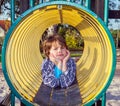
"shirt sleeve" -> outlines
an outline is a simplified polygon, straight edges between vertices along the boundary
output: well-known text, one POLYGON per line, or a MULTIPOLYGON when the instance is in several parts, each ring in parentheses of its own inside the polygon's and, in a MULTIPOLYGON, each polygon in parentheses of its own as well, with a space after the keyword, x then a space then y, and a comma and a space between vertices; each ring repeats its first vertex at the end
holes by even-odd
POLYGON ((67 63, 67 69, 65 73, 61 74, 60 81, 61 88, 64 88, 70 86, 74 81, 76 77, 76 65, 74 60, 72 59, 70 59, 67 63))
POLYGON ((43 61, 42 68, 42 75, 43 83, 48 86, 54 88, 58 86, 59 86, 59 80, 55 77, 53 69, 53 64, 47 61, 45 61, 44 63, 43 61))

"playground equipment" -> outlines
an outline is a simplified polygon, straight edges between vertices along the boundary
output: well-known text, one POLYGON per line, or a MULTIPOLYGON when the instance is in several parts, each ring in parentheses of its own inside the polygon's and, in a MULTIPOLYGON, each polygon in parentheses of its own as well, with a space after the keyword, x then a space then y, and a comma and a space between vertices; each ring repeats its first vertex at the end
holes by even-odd
MULTIPOLYGON (((28 106, 34 106, 33 99, 42 81, 41 76, 40 69, 40 65, 43 59, 40 52, 39 47, 39 43, 42 35, 46 29, 52 25, 58 24, 58 23, 71 25, 77 29, 81 34, 84 39, 84 48, 83 53, 81 57, 77 63, 77 78, 82 99, 82 105, 88 106, 93 105, 99 98, 102 102, 102 106, 106 105, 105 104, 105 97, 106 91, 110 84, 113 77, 116 65, 116 51, 114 46, 114 42, 110 33, 104 22, 94 13, 90 10, 79 4, 73 2, 63 1, 51 1, 42 3, 36 6, 31 5, 31 8, 25 12, 19 17, 15 21, 13 17, 14 13, 12 15, 12 24, 5 38, 2 50, 2 67, 5 78, 10 88, 12 93, 11 98, 13 106, 14 104, 14 98, 15 96, 20 99, 21 102, 28 106)), ((10 0, 13 2, 15 0, 10 0)))

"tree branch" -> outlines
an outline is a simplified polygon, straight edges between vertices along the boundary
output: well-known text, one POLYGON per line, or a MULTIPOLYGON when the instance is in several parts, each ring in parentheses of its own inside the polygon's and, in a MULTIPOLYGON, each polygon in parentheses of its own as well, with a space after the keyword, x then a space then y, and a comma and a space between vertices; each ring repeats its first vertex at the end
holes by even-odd
POLYGON ((1 0, 0 3, 0 14, 1 12, 1 7, 3 4, 4 0, 1 0))

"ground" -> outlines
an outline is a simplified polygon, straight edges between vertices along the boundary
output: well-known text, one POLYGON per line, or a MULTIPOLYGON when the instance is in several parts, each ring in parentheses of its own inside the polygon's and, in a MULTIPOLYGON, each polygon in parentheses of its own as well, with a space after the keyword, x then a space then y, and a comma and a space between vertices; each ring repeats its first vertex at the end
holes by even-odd
POLYGON ((110 86, 109 87, 108 91, 107 89, 106 97, 107 101, 106 102, 106 106, 120 106, 120 56, 117 57, 117 62, 115 74, 110 86))

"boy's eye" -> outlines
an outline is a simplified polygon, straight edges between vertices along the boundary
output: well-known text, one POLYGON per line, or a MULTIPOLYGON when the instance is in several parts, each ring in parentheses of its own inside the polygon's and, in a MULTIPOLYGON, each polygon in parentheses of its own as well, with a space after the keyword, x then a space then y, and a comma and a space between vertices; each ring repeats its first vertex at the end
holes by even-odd
POLYGON ((54 50, 57 50, 57 48, 54 48, 54 50))
POLYGON ((65 49, 65 47, 61 47, 61 49, 65 49))

